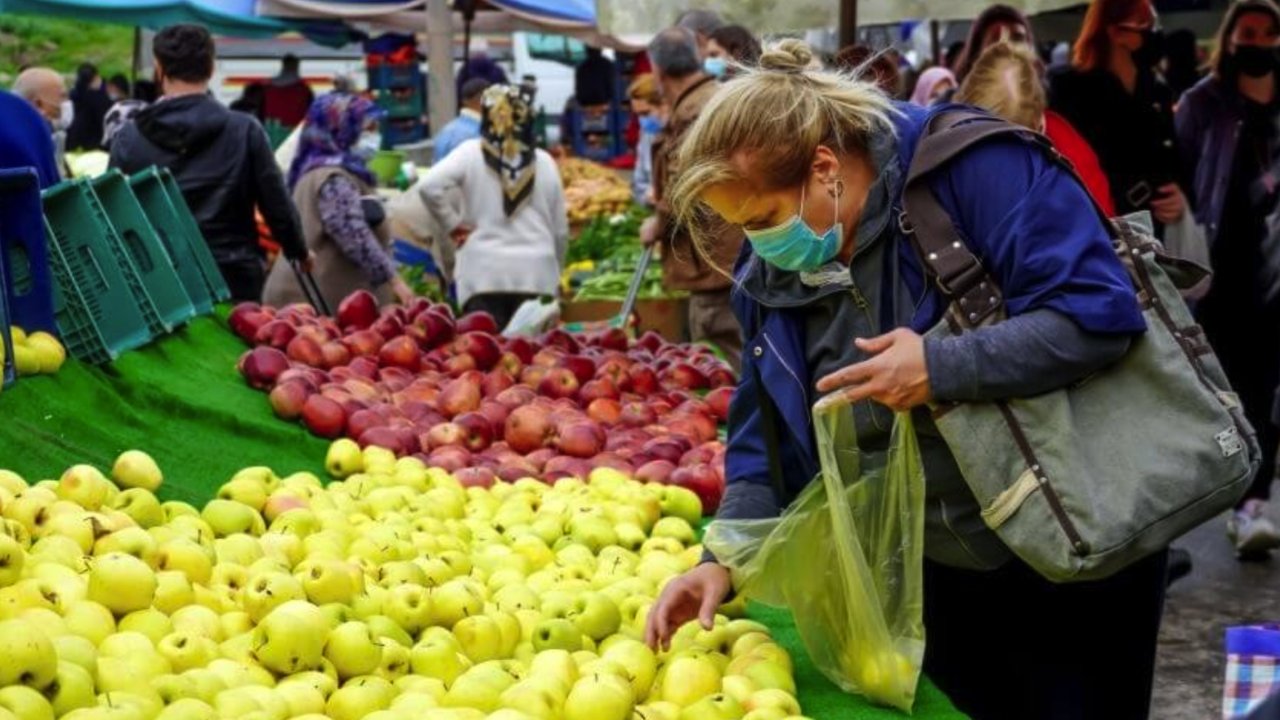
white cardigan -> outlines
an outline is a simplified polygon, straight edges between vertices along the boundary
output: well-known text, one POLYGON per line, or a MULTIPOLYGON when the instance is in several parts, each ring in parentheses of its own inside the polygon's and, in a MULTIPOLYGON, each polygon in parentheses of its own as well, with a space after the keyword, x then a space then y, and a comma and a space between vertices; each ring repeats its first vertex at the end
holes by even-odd
POLYGON ((498 175, 485 164, 480 140, 472 139, 461 144, 441 162, 431 167, 419 187, 423 202, 447 230, 463 225, 473 227, 474 231, 457 254, 455 276, 459 303, 464 305, 472 295, 487 293, 524 293, 553 296, 557 294, 568 241, 568 225, 561 179, 554 159, 543 150, 537 150, 534 187, 530 196, 510 219, 503 210, 503 194, 498 175), (461 210, 449 201, 450 190, 459 189, 465 201, 461 210))

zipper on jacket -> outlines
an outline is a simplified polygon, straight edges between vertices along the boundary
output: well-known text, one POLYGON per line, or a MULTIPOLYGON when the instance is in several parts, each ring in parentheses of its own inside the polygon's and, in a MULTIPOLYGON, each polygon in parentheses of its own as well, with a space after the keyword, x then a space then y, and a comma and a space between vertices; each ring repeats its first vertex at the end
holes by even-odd
MULTIPOLYGON (((810 393, 793 369, 787 363, 766 332, 762 330, 760 335, 763 339, 779 362, 797 384, 801 391, 802 396, 806 398, 807 405, 810 393)), ((812 425, 812 418, 809 413, 805 414, 807 424, 812 425)))

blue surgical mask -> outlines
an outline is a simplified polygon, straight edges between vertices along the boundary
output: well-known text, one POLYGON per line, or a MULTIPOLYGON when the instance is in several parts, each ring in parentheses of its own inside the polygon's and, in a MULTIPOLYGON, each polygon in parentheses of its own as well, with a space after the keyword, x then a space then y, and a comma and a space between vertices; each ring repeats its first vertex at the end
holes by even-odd
POLYGON ((720 57, 708 57, 704 59, 703 68, 706 73, 716 78, 721 78, 726 74, 727 68, 727 63, 725 59, 720 57))
POLYGON ((841 247, 844 229, 838 219, 840 195, 837 184, 836 207, 836 218, 829 230, 819 235, 802 218, 806 191, 802 188, 800 211, 779 225, 762 230, 745 230, 746 236, 756 254, 765 261, 787 271, 810 271, 815 270, 834 258, 841 247))
POLYGON ((657 116, 651 115, 642 115, 639 120, 639 124, 642 131, 647 134, 657 134, 662 128, 662 122, 657 116))

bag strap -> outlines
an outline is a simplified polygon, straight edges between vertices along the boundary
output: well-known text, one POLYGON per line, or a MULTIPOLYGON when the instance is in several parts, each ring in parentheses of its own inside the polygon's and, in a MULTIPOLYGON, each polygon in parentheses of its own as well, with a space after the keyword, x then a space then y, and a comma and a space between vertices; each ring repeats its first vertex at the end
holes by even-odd
MULTIPOLYGON (((988 321, 998 319, 1004 308, 1003 296, 999 287, 962 237, 951 217, 938 201, 927 182, 929 175, 980 142, 1007 135, 1031 141, 1080 183, 1074 167, 1052 145, 1047 138, 1026 128, 981 112, 959 109, 940 113, 929 121, 918 143, 904 184, 903 211, 899 219, 901 230, 910 236, 921 258, 940 289, 953 302, 954 318, 964 327, 976 327, 988 321)), ((1115 227, 1098 206, 1093 204, 1109 233, 1115 235, 1115 227)))

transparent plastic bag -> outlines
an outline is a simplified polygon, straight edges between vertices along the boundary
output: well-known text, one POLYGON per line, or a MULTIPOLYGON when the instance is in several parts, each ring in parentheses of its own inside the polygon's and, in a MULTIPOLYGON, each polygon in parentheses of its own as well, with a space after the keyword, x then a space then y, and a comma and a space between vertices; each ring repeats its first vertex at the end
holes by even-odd
POLYGON ((732 573, 735 588, 751 600, 791 609, 800 635, 817 668, 842 689, 909 712, 913 704, 924 653, 922 561, 923 557, 924 479, 918 445, 909 413, 897 415, 887 453, 863 453, 858 450, 852 407, 837 398, 827 398, 814 405, 814 419, 822 470, 820 482, 812 482, 777 519, 714 521, 709 525, 703 542, 732 573))
POLYGON ((550 299, 535 298, 524 302, 519 306, 506 327, 502 332, 503 337, 531 336, 540 334, 556 326, 559 320, 561 309, 558 301, 550 299))

